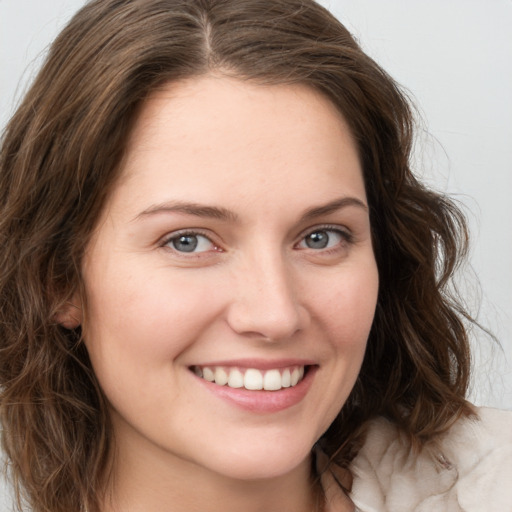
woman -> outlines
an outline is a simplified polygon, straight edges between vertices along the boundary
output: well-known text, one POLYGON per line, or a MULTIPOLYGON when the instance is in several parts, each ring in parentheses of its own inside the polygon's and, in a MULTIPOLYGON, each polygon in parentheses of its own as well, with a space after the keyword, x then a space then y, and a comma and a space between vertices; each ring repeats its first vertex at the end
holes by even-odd
POLYGON ((34 511, 279 510, 468 510, 472 507, 505 510, 511 498, 495 475, 507 476, 512 443, 504 418, 494 411, 477 411, 464 399, 470 370, 464 310, 446 288, 466 248, 465 220, 450 200, 423 187, 409 171, 412 117, 404 96, 385 72, 363 53, 345 29, 326 11, 311 1, 98 0, 85 5, 56 40, 45 65, 6 130, 1 153, 1 365, 3 442, 13 476, 34 511))

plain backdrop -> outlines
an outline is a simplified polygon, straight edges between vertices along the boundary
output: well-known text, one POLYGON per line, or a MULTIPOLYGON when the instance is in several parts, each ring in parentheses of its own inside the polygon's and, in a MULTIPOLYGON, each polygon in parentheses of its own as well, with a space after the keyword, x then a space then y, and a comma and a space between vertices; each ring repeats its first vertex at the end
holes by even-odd
MULTIPOLYGON (((461 279, 469 304, 481 323, 492 331, 500 341, 501 348, 480 330, 473 330, 474 372, 471 399, 478 404, 512 409, 512 199, 512 20, 512 0, 323 0, 322 4, 328 7, 352 32, 366 51, 390 73, 406 90, 418 107, 421 118, 414 162, 417 173, 434 188, 453 195, 465 205, 472 231, 471 264, 461 279)), ((0 0, 0 125, 2 129, 38 68, 49 44, 63 25, 85 1, 81 0, 0 0)), ((11 510, 8 494, 0 482, 0 512, 11 510)))

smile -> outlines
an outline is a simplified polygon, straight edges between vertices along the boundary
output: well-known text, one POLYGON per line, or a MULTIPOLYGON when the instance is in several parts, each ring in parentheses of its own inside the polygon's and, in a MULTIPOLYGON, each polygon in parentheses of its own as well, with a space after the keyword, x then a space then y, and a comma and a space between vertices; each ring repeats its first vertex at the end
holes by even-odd
POLYGON ((263 370, 252 368, 245 368, 218 366, 195 366, 191 368, 198 377, 221 386, 226 386, 230 388, 237 389, 243 388, 247 390, 255 391, 259 390, 276 391, 286 388, 290 388, 295 386, 302 381, 305 373, 305 366, 293 366, 284 368, 263 370))

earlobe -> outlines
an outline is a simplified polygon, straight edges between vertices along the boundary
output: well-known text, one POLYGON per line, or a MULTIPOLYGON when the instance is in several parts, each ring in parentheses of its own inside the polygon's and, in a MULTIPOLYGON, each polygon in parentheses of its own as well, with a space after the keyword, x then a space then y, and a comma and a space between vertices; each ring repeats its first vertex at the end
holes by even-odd
POLYGON ((54 317, 56 322, 63 327, 67 329, 75 329, 81 325, 82 321, 82 314, 81 301, 74 295, 71 300, 65 302, 57 312, 54 317))

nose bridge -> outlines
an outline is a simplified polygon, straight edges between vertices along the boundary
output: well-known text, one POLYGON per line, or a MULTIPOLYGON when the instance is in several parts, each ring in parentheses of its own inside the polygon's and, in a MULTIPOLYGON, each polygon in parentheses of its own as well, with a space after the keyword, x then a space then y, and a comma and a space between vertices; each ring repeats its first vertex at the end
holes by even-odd
POLYGON ((233 329, 239 333, 258 335, 270 340, 278 340, 288 338, 303 327, 307 316, 297 294, 290 263, 281 250, 275 247, 271 248, 266 247, 251 251, 244 257, 237 271, 237 293, 231 306, 230 317, 230 323, 233 329))

